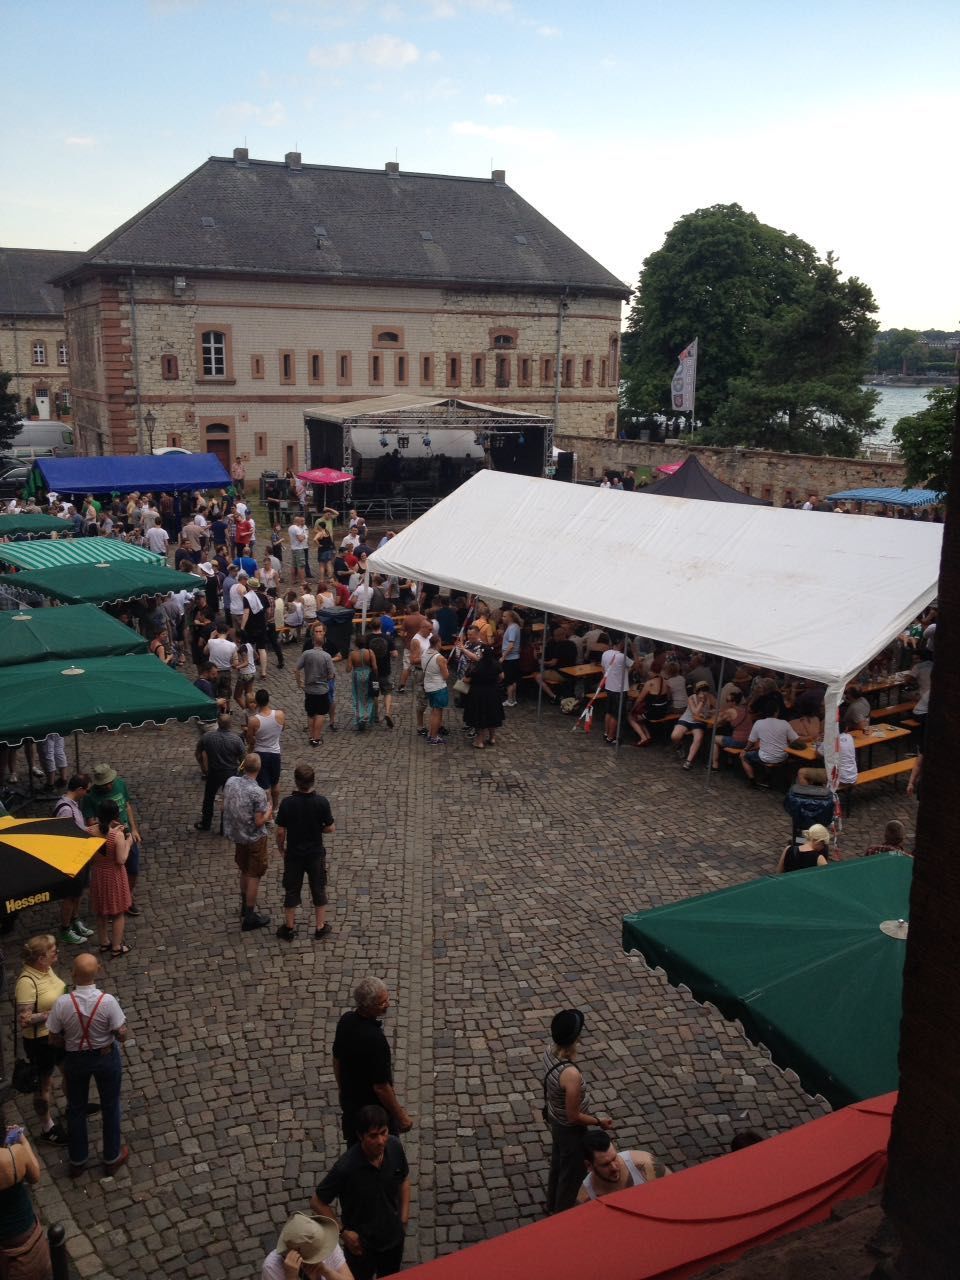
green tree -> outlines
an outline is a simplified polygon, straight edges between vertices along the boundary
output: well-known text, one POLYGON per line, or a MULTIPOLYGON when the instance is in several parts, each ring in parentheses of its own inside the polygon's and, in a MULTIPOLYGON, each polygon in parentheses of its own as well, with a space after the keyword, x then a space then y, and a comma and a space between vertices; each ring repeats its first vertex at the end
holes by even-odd
POLYGON ((906 464, 908 484, 931 488, 946 493, 951 466, 954 420, 957 409, 958 390, 955 386, 932 389, 927 395, 928 407, 912 415, 900 419, 893 428, 893 434, 906 464))
POLYGON ((625 404, 638 413, 669 412, 669 387, 678 352, 694 337, 700 338, 696 409, 704 440, 817 452, 836 449, 849 454, 870 429, 871 395, 860 390, 859 381, 870 361, 875 325, 869 314, 876 308, 870 290, 858 280, 841 281, 832 258, 822 263, 812 247, 798 237, 766 225, 738 205, 719 205, 684 216, 670 230, 662 248, 645 260, 625 339, 625 404))
POLYGON ((0 452, 11 445, 19 430, 20 414, 19 406, 17 397, 8 390, 13 375, 9 372, 0 372, 0 452))
POLYGON ((877 334, 872 364, 876 372, 903 374, 915 372, 918 362, 923 359, 926 353, 926 347, 921 332, 909 329, 889 329, 877 334))
POLYGON ((753 353, 746 374, 731 381, 729 395, 702 436, 709 442, 838 456, 856 456, 864 437, 876 431, 879 424, 871 417, 879 396, 859 384, 871 351, 876 326, 870 315, 876 306, 870 289, 857 279, 842 280, 831 254, 825 262, 816 263, 797 300, 779 307, 772 317, 758 325, 753 353))

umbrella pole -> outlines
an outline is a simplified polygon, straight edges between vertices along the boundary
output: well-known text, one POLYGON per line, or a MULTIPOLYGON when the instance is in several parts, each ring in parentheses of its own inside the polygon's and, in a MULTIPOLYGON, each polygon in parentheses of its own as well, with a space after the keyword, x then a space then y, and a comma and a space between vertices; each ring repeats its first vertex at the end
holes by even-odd
POLYGON ((717 699, 717 704, 714 715, 714 719, 707 756, 707 766, 706 789, 709 789, 712 775, 712 762, 717 732, 717 723, 720 710, 719 697, 724 683, 725 657, 721 657, 721 661, 717 699))
MULTIPOLYGON (((628 696, 626 690, 620 694, 618 705, 617 729, 616 736, 615 755, 619 756, 624 697, 628 696)), ((625 669, 626 671, 627 636, 625 632, 624 636, 622 650, 624 659, 625 669)), ((628 681, 628 690, 629 688, 629 679, 628 681)))
POLYGON ((78 774, 80 771, 80 739, 79 731, 74 730, 75 761, 75 770, 78 774))
POLYGON ((545 668, 545 652, 547 632, 548 613, 545 612, 542 638, 541 643, 540 676, 538 687, 537 719, 539 724, 542 718, 543 684, 545 668))

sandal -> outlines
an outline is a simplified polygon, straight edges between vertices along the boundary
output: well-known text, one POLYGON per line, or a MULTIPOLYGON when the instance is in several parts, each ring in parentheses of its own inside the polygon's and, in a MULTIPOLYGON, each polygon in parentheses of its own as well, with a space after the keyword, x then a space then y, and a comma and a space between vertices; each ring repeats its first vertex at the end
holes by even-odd
POLYGON ((111 948, 111 958, 120 958, 130 953, 131 947, 124 943, 120 948, 111 948))
POLYGON ((100 954, 105 954, 112 951, 112 947, 110 943, 98 946, 98 950, 100 954))

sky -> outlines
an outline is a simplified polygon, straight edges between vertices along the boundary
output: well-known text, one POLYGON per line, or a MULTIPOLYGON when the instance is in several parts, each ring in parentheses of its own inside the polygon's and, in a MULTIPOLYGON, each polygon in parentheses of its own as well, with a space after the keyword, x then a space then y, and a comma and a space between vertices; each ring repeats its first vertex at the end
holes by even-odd
POLYGON ((960 329, 960 267, 955 228, 959 190, 953 133, 960 113, 960 6, 949 0, 917 0, 911 7, 880 0, 739 0, 635 1, 509 0, 99 0, 19 4, 5 0, 0 9, 7 75, 2 83, 4 184, 0 200, 0 245, 86 250, 210 156, 247 145, 253 158, 275 159, 299 149, 305 162, 377 168, 396 158, 404 170, 479 176, 504 168, 510 185, 630 286, 676 220, 699 207, 736 202, 773 226, 797 234, 874 289, 881 327, 960 329))

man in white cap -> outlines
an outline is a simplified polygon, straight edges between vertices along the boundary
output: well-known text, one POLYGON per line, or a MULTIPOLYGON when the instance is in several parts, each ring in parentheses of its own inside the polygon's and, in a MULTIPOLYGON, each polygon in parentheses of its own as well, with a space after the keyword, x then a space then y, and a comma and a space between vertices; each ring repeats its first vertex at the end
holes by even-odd
POLYGON ((261 1280, 298 1280, 302 1277, 313 1280, 354 1280, 338 1241, 339 1235, 337 1224, 329 1218, 313 1217, 298 1213, 290 1218, 281 1232, 275 1249, 268 1254, 262 1266, 261 1280))

